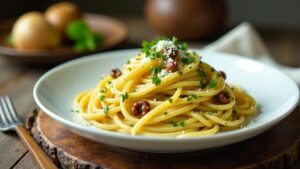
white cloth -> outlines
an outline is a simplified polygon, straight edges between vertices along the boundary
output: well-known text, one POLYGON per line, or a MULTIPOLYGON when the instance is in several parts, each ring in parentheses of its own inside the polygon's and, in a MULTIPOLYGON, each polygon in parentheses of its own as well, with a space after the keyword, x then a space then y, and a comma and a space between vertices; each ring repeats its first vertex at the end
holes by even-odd
POLYGON ((274 61, 260 36, 253 26, 250 23, 244 22, 229 32, 219 39, 203 48, 204 50, 211 51, 217 51, 236 54, 243 56, 249 57, 271 65, 276 67, 280 69, 294 79, 299 86, 300 84, 300 68, 294 68, 281 65, 275 61, 274 61))

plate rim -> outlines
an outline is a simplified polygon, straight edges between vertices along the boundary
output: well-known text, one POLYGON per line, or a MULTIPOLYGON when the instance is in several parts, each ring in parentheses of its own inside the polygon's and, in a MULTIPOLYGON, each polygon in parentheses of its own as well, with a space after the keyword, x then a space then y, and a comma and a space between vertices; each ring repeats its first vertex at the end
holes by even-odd
POLYGON ((87 56, 82 58, 78 58, 68 61, 53 68, 49 70, 38 79, 34 86, 33 93, 34 99, 38 106, 48 115, 55 120, 64 125, 66 125, 77 130, 88 132, 94 135, 101 136, 105 135, 105 137, 115 138, 120 139, 127 140, 131 140, 138 141, 136 140, 153 142, 157 141, 162 142, 173 142, 188 141, 192 142, 197 141, 207 141, 219 139, 224 139, 238 136, 243 135, 248 135, 255 132, 272 127, 275 124, 282 120, 290 114, 296 107, 299 100, 299 88, 294 80, 288 75, 277 68, 260 62, 251 58, 247 58, 239 55, 220 52, 200 50, 198 49, 190 49, 198 52, 203 52, 207 54, 212 53, 222 54, 231 57, 248 60, 264 66, 274 70, 283 75, 290 80, 297 91, 295 95, 296 98, 292 98, 293 103, 289 103, 289 107, 281 107, 280 111, 284 112, 274 119, 250 128, 248 127, 230 131, 206 136, 187 138, 158 137, 144 136, 139 135, 133 136, 126 134, 115 132, 98 129, 97 131, 93 130, 87 130, 87 128, 74 122, 68 120, 56 114, 49 110, 42 104, 38 98, 38 88, 41 83, 45 79, 50 75, 58 70, 63 69, 74 64, 77 64, 81 62, 86 62, 90 60, 104 56, 108 54, 112 54, 122 52, 137 52, 141 50, 138 48, 133 49, 127 49, 104 52, 87 56))

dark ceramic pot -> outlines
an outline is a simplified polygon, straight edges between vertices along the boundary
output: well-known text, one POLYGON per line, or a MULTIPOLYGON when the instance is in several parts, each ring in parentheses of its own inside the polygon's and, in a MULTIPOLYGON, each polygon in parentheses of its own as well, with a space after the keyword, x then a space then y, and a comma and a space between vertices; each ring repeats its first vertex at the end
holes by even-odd
POLYGON ((206 39, 211 37, 221 32, 225 28, 226 18, 226 4, 225 0, 146 0, 145 4, 144 13, 146 18, 149 23, 155 30, 164 35, 169 36, 176 36, 180 39, 191 40, 206 39))

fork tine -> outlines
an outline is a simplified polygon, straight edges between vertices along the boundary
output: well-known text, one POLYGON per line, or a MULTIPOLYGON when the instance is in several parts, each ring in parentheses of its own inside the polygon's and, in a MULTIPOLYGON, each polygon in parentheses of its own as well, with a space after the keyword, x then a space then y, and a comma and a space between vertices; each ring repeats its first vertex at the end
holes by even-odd
POLYGON ((2 107, 4 111, 4 115, 5 115, 7 119, 10 124, 15 123, 8 108, 7 103, 6 105, 5 100, 3 96, 2 99, 1 97, 2 107))
POLYGON ((4 111, 3 106, 1 100, 2 102, 2 97, 0 97, 0 101, 1 99, 0 104, 0 116, 2 121, 4 125, 8 125, 8 122, 4 114, 4 111))
POLYGON ((5 96, 6 105, 7 105, 9 110, 10 110, 12 118, 13 118, 16 123, 20 122, 20 119, 17 113, 16 112, 11 100, 9 96, 5 96))

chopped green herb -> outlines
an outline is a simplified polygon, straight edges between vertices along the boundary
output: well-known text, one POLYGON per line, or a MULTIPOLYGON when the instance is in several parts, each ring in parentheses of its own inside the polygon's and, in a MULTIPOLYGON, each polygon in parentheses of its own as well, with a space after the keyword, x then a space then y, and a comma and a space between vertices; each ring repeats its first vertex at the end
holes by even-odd
POLYGON ((105 87, 100 90, 101 93, 105 93, 107 90, 107 88, 105 87))
MULTIPOLYGON (((160 51, 156 51, 155 46, 160 40, 166 40, 170 41, 168 38, 164 37, 161 37, 157 39, 152 41, 143 41, 142 44, 142 50, 140 50, 146 54, 146 57, 148 57, 153 60, 154 59, 159 58, 166 59, 166 57, 160 51)), ((178 50, 182 50, 186 52, 188 48, 186 43, 182 43, 181 45, 178 45, 178 41, 176 37, 173 37, 171 41, 177 48, 178 50)))
POLYGON ((183 72, 182 71, 178 71, 178 72, 181 77, 183 74, 183 72))
POLYGON ((129 67, 128 70, 131 71, 133 69, 129 67))
POLYGON ((146 52, 152 49, 153 46, 157 44, 158 41, 162 40, 166 40, 168 39, 164 36, 162 37, 160 37, 155 40, 151 41, 143 41, 142 44, 142 52, 146 52))
POLYGON ((209 88, 207 89, 210 89, 216 87, 217 83, 218 82, 214 79, 212 79, 209 83, 207 87, 209 88))
POLYGON ((184 121, 180 121, 178 122, 179 126, 184 127, 185 126, 185 122, 184 121))
POLYGON ((153 76, 151 79, 153 84, 155 84, 157 87, 161 82, 160 78, 156 77, 158 76, 153 76))
POLYGON ((168 121, 174 126, 172 127, 177 127, 178 126, 177 122, 176 122, 172 120, 168 121))
POLYGON ((189 64, 194 62, 194 58, 182 58, 181 61, 182 62, 185 64, 189 64))
POLYGON ((185 51, 188 49, 187 43, 185 42, 183 43, 179 46, 179 49, 185 51))
POLYGON ((208 112, 209 115, 212 115, 212 112, 208 112))
POLYGON ((111 84, 113 82, 110 80, 109 79, 108 84, 111 84))
POLYGON ((173 45, 174 44, 176 46, 177 46, 178 40, 174 35, 172 38, 173 45))
POLYGON ((159 72, 163 69, 157 66, 155 68, 154 66, 151 70, 151 74, 155 75, 159 73, 159 72))
POLYGON ((202 70, 198 70, 199 76, 205 78, 207 77, 207 73, 202 70))
POLYGON ((193 55, 197 55, 197 54, 194 50, 193 53, 192 51, 193 55))
POLYGON ((129 60, 128 59, 127 64, 130 64, 132 62, 129 60))
POLYGON ((193 94, 191 94, 187 97, 187 101, 192 101, 193 99, 197 99, 197 95, 196 95, 192 93, 193 94))
POLYGON ((164 112, 164 115, 167 115, 168 113, 169 112, 164 112))
POLYGON ((104 95, 100 95, 99 99, 102 101, 106 100, 105 99, 105 96, 104 95))
POLYGON ((172 100, 174 99, 170 98, 168 99, 169 103, 172 103, 174 101, 172 100))
POLYGON ((126 91, 125 94, 121 94, 121 99, 123 103, 127 98, 128 100, 128 93, 126 91))
POLYGON ((211 67, 211 71, 214 72, 216 71, 214 67, 211 67))
POLYGON ((135 124, 130 124, 130 127, 133 127, 134 125, 135 124))
POLYGON ((105 116, 108 116, 109 111, 109 107, 107 106, 104 107, 104 112, 105 116))
POLYGON ((70 109, 71 112, 74 112, 74 109, 70 109))

